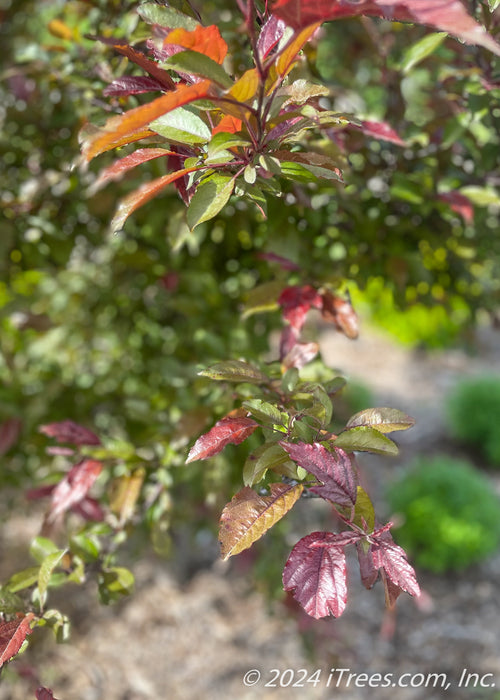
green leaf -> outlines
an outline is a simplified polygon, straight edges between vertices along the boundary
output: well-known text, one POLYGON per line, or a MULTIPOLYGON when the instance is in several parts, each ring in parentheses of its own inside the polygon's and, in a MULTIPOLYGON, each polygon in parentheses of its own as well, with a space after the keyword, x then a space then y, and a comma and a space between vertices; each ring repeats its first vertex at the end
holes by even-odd
POLYGON ((179 28, 183 28, 189 31, 194 30, 199 24, 196 20, 172 8, 160 5, 155 2, 146 2, 139 5, 137 11, 143 20, 150 24, 155 24, 172 29, 179 28))
POLYGON ((108 604, 118 601, 123 597, 132 593, 134 589, 135 582, 133 574, 128 569, 121 567, 113 567, 105 571, 100 573, 98 580, 98 589, 101 602, 108 604))
POLYGON ((243 361, 237 360, 232 360, 224 362, 217 363, 198 373, 201 376, 208 377, 215 380, 222 381, 247 382, 255 384, 263 384, 269 381, 267 376, 262 373, 259 369, 243 361))
POLYGON ((5 588, 8 592, 13 593, 26 589, 37 583, 40 566, 30 567, 14 574, 6 583, 5 588))
POLYGON ((297 387, 300 377, 298 369, 293 367, 286 371, 282 378, 282 382, 281 382, 283 390, 287 393, 293 392, 297 387))
POLYGON ((346 386, 347 382, 345 378, 340 376, 338 376, 333 379, 327 382, 324 386, 325 390, 330 397, 335 394, 346 386))
POLYGON ((246 147, 251 145, 250 141, 239 136, 238 135, 225 132, 219 132, 213 136, 208 145, 208 157, 212 158, 218 153, 234 147, 246 147))
POLYGON ((234 177, 216 173, 203 180, 198 186, 195 193, 192 198, 187 211, 187 218, 188 224, 191 230, 201 223, 209 220, 216 216, 228 201, 233 191, 235 183, 234 177))
POLYGON ((276 424, 286 426, 288 421, 288 417, 286 413, 282 413, 277 407, 260 399, 251 399, 243 402, 242 406, 250 412, 255 419, 268 425, 272 425, 276 424))
POLYGON ((70 636, 70 621, 68 617, 56 609, 50 609, 45 612, 43 616, 39 621, 39 625, 45 625, 50 628, 54 632, 57 642, 60 643, 67 642, 70 636))
POLYGON ((197 51, 186 50, 177 53, 161 64, 162 68, 173 70, 177 72, 192 74, 208 79, 227 89, 233 85, 233 81, 220 64, 209 57, 197 51))
POLYGON ((292 461, 284 449, 276 443, 266 443, 255 450, 250 454, 245 463, 243 470, 243 481, 246 486, 252 486, 260 481, 264 476, 267 470, 271 470, 277 473, 285 475, 291 478, 299 478, 297 465, 292 461))
POLYGON ((355 509, 353 521, 357 526, 364 530, 365 528, 363 521, 364 520, 366 524, 367 532, 372 532, 375 526, 375 514, 373 504, 370 498, 364 489, 358 485, 357 488, 357 495, 355 505, 355 509))
POLYGON ((211 131, 207 125, 199 115, 189 108, 180 107, 163 115, 150 123, 149 128, 165 138, 167 141, 190 145, 203 144, 209 142, 211 135, 211 131))
POLYGON ((7 614, 11 614, 19 612, 24 609, 24 603, 22 599, 11 591, 4 587, 0 587, 0 609, 2 613, 7 614))
POLYGON ((415 420, 403 412, 396 409, 388 408, 369 408, 361 411, 352 416, 347 423, 345 427, 350 428, 362 426, 370 426, 382 433, 404 430, 410 428, 415 424, 415 420))
POLYGON ((248 164, 245 168, 243 175, 245 182, 249 184, 254 184, 256 180, 257 176, 257 171, 254 165, 250 164, 248 164))
POLYGON ((39 536, 34 538, 30 546, 30 555, 40 564, 51 554, 60 551, 56 544, 49 539, 41 536, 39 536))
POLYGON ((98 538, 83 532, 82 533, 78 533, 72 536, 69 542, 70 551, 74 554, 81 558, 83 562, 90 563, 95 561, 98 559, 100 552, 100 544, 98 538))
POLYGON ((372 452, 376 454, 387 454, 396 455, 399 451, 397 445, 390 439, 374 428, 366 426, 361 426, 348 429, 340 433, 336 439, 332 441, 332 444, 347 451, 363 451, 372 452))
POLYGON ((467 197, 475 204, 479 206, 500 205, 500 195, 498 191, 490 187, 483 187, 471 185, 460 189, 459 193, 467 197))
POLYGON ((404 73, 408 73, 412 68, 434 52, 441 44, 448 35, 445 31, 438 33, 432 33, 427 35, 422 39, 411 46, 405 51, 401 64, 401 69, 404 73))
POLYGON ((493 12, 499 7, 500 7, 500 0, 488 0, 489 6, 490 11, 493 12))
POLYGON ((316 418, 324 429, 331 421, 333 408, 331 400, 325 390, 321 385, 317 385, 312 392, 313 402, 311 407, 307 412, 307 414, 316 418))
POLYGON ((46 600, 46 594, 47 588, 51 580, 52 575, 55 569, 59 564, 66 553, 66 550, 58 550, 47 556, 41 564, 37 580, 40 604, 42 608, 46 600))

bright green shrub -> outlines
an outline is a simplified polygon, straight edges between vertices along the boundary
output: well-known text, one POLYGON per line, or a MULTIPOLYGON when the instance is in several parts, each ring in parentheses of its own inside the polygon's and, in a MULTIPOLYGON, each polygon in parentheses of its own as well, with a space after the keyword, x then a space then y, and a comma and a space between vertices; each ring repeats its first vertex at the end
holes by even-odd
POLYGON ((413 557, 416 565, 437 572, 462 569, 486 557, 500 545, 500 500, 492 491, 488 478, 476 470, 466 462, 440 456, 429 460, 419 460, 395 483, 388 489, 388 498, 392 512, 400 514, 405 520, 397 531, 397 540, 413 557))
POLYGON ((466 444, 478 448, 491 464, 500 468, 500 376, 496 375, 484 376, 462 381, 449 396, 447 400, 447 407, 451 431, 454 437, 466 444))

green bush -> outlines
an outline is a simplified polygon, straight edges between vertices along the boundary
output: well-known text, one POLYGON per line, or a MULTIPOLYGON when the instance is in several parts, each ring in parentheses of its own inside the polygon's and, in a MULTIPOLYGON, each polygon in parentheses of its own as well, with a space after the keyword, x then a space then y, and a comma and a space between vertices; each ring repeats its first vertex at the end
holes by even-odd
POLYGON ((500 501, 492 491, 488 478, 465 462, 446 457, 436 457, 429 460, 419 460, 396 482, 388 489, 388 498, 392 512, 401 514, 405 522, 397 529, 397 541, 414 559, 416 565, 438 573, 446 571, 463 569, 469 565, 486 557, 500 545, 500 501))
POLYGON ((478 448, 490 463, 496 467, 500 467, 500 437, 499 426, 500 404, 500 376, 496 375, 486 376, 465 380, 459 384, 446 400, 450 426, 453 436, 468 445, 478 448))

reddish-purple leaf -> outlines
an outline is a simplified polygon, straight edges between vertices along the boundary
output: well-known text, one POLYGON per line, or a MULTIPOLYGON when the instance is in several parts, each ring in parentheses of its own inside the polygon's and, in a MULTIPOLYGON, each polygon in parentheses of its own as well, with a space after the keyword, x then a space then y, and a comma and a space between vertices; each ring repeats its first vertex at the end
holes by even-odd
POLYGON ((37 500, 49 496, 53 492, 56 487, 55 483, 49 485, 43 486, 27 490, 25 495, 28 500, 37 500))
POLYGON ((500 55, 500 46, 467 12, 460 0, 355 0, 285 0, 276 0, 272 11, 289 25, 298 30, 315 23, 360 15, 371 15, 395 21, 404 21, 428 25, 442 31, 446 31, 467 43, 481 45, 487 48, 495 54, 500 55))
POLYGON ((324 532, 315 532, 299 540, 293 549, 285 565, 283 573, 283 583, 285 591, 291 591, 294 597, 308 614, 317 619, 330 615, 339 617, 345 609, 347 598, 346 563, 343 544, 331 544, 332 538, 332 533, 324 532))
POLYGON ((281 142, 282 139, 289 135, 291 127, 292 127, 305 119, 301 116, 294 116, 281 122, 272 128, 268 133, 265 139, 266 145, 272 141, 276 141, 281 142))
POLYGON ((85 520, 89 521, 102 522, 105 518, 105 512, 99 503, 96 499, 86 496, 79 502, 74 504, 71 508, 71 510, 79 515, 85 520))
POLYGON ((147 76, 123 76, 112 81, 103 91, 103 96, 126 96, 146 93, 156 91, 165 91, 165 86, 155 79, 147 76))
POLYGON ((76 445, 100 445, 101 442, 97 435, 88 429, 70 420, 57 422, 40 426, 39 431, 48 436, 53 437, 60 443, 68 443, 76 445))
POLYGON ((286 27, 285 22, 274 15, 271 15, 262 28, 257 43, 257 48, 260 60, 264 60, 283 38, 286 27))
POLYGON ((57 700, 57 698, 55 698, 51 689, 44 687, 39 687, 36 691, 36 700, 57 700))
POLYGON ((89 490, 98 477, 102 470, 102 463, 96 460, 89 459, 85 459, 73 467, 65 477, 57 484, 52 493, 52 500, 48 519, 51 521, 55 520, 61 515, 69 509, 80 503, 86 496, 89 490))
POLYGON ((460 215, 466 223, 471 224, 474 220, 474 207, 470 199, 464 195, 458 192, 446 192, 438 195, 437 199, 444 202, 449 205, 450 209, 460 215))
POLYGON ((322 293, 322 304, 321 313, 322 317, 325 321, 333 323, 339 331, 344 333, 349 339, 357 339, 359 331, 358 317, 352 306, 350 299, 334 294, 329 291, 322 293))
POLYGON ((239 444, 252 434, 258 426, 256 422, 247 416, 247 412, 241 409, 237 409, 221 419, 206 433, 199 438, 191 449, 188 456, 186 463, 209 458, 219 453, 229 444, 239 444))
POLYGON ((285 357, 291 352, 293 348, 297 343, 301 332, 292 326, 288 325, 283 328, 280 338, 280 360, 284 360, 285 357))
POLYGON ((75 454, 75 450, 71 448, 67 447, 54 446, 50 446, 45 449, 46 454, 52 456, 71 456, 75 454))
POLYGON ((340 505, 351 506, 356 502, 358 479, 350 457, 343 449, 334 447, 330 450, 320 443, 306 443, 302 442, 294 444, 281 441, 279 443, 296 463, 314 475, 323 484, 319 486, 314 486, 310 490, 323 498, 340 505))
POLYGON ((0 426, 0 455, 4 454, 16 443, 21 431, 22 423, 20 419, 16 418, 10 418, 2 423, 0 426))
POLYGON ((271 252, 266 253, 258 253, 257 256, 260 259, 265 260, 269 262, 277 263, 282 269, 292 271, 296 271, 300 270, 300 266, 295 263, 287 258, 271 252))
POLYGON ((360 571, 361 580, 366 589, 371 589, 378 578, 379 572, 378 568, 374 564, 370 547, 365 552, 364 541, 356 542, 356 546, 360 571))
POLYGON ((311 307, 322 308, 322 299, 315 288, 309 285, 303 286, 291 286, 284 289, 279 298, 277 303, 283 308, 283 316, 293 328, 300 330, 304 324, 306 316, 311 307))
POLYGON ((319 349, 318 343, 314 342, 308 343, 296 343, 282 359, 282 364, 285 369, 289 369, 293 367, 300 369, 314 359, 318 353, 319 349))
POLYGON ((413 568, 408 562, 405 551, 399 546, 394 543, 392 537, 388 531, 383 528, 374 533, 372 544, 370 548, 374 566, 379 569, 383 569, 388 579, 397 587, 413 596, 419 597, 420 593, 420 588, 413 568))
POLYGON ((145 71, 154 79, 163 86, 163 90, 174 90, 176 86, 168 72, 160 67, 155 61, 151 60, 146 56, 129 45, 125 43, 121 44, 117 42, 113 43, 113 47, 116 51, 125 56, 131 61, 142 68, 145 71))
POLYGON ((405 146, 406 143, 391 126, 384 122, 366 121, 362 121, 360 126, 351 123, 351 128, 358 128, 367 136, 393 143, 400 146, 405 146))
POLYGON ((108 182, 119 179, 127 172, 133 168, 141 164, 157 158, 175 155, 174 152, 163 148, 141 148, 120 159, 115 161, 109 166, 102 170, 98 178, 92 186, 91 189, 93 193, 95 192, 108 182))
POLYGON ((31 633, 30 622, 36 617, 32 612, 7 622, 0 622, 0 668, 17 654, 21 647, 27 635, 31 633))

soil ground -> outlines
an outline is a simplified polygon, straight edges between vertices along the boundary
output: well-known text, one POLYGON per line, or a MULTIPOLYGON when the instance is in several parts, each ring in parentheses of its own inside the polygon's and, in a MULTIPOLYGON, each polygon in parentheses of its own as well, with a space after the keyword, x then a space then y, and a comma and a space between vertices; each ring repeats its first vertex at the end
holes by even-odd
MULTIPOLYGON (((182 700, 236 698, 244 700, 292 697, 316 700, 337 697, 347 700, 432 700, 444 697, 454 700, 500 700, 500 551, 495 557, 459 575, 440 576, 418 571, 418 577, 424 593, 417 603, 408 596, 400 596, 395 614, 386 614, 381 585, 366 592, 353 565, 350 578, 348 608, 342 617, 313 623, 292 617, 281 603, 268 603, 251 585, 243 573, 217 560, 188 578, 174 575, 167 562, 146 558, 136 570, 137 592, 125 604, 105 608, 96 605, 95 591, 76 591, 67 602, 74 625, 70 644, 56 645, 49 634, 9 668, 0 684, 0 700, 27 700, 34 697, 33 684, 38 680, 52 688, 58 700, 182 700), (253 669, 261 673, 260 681, 251 687, 244 684, 245 673, 253 669), (347 669, 340 684, 331 669, 347 669), (40 679, 29 678, 34 666, 40 672, 40 679)), ((458 379, 485 371, 500 373, 500 334, 488 330, 479 334, 476 356, 471 357, 460 351, 441 353, 408 352, 383 335, 367 330, 355 344, 330 331, 322 333, 322 352, 326 362, 373 389, 375 404, 397 407, 417 418, 417 425, 398 439, 402 457, 392 460, 373 457, 360 462, 377 507, 383 502, 383 484, 418 453, 460 452, 447 435, 442 407, 445 395, 458 379)), ((3 529, 3 557, 15 556, 17 542, 24 544, 36 532, 37 522, 20 516, 3 529)), ((500 473, 489 472, 492 488, 500 492, 500 473)))

